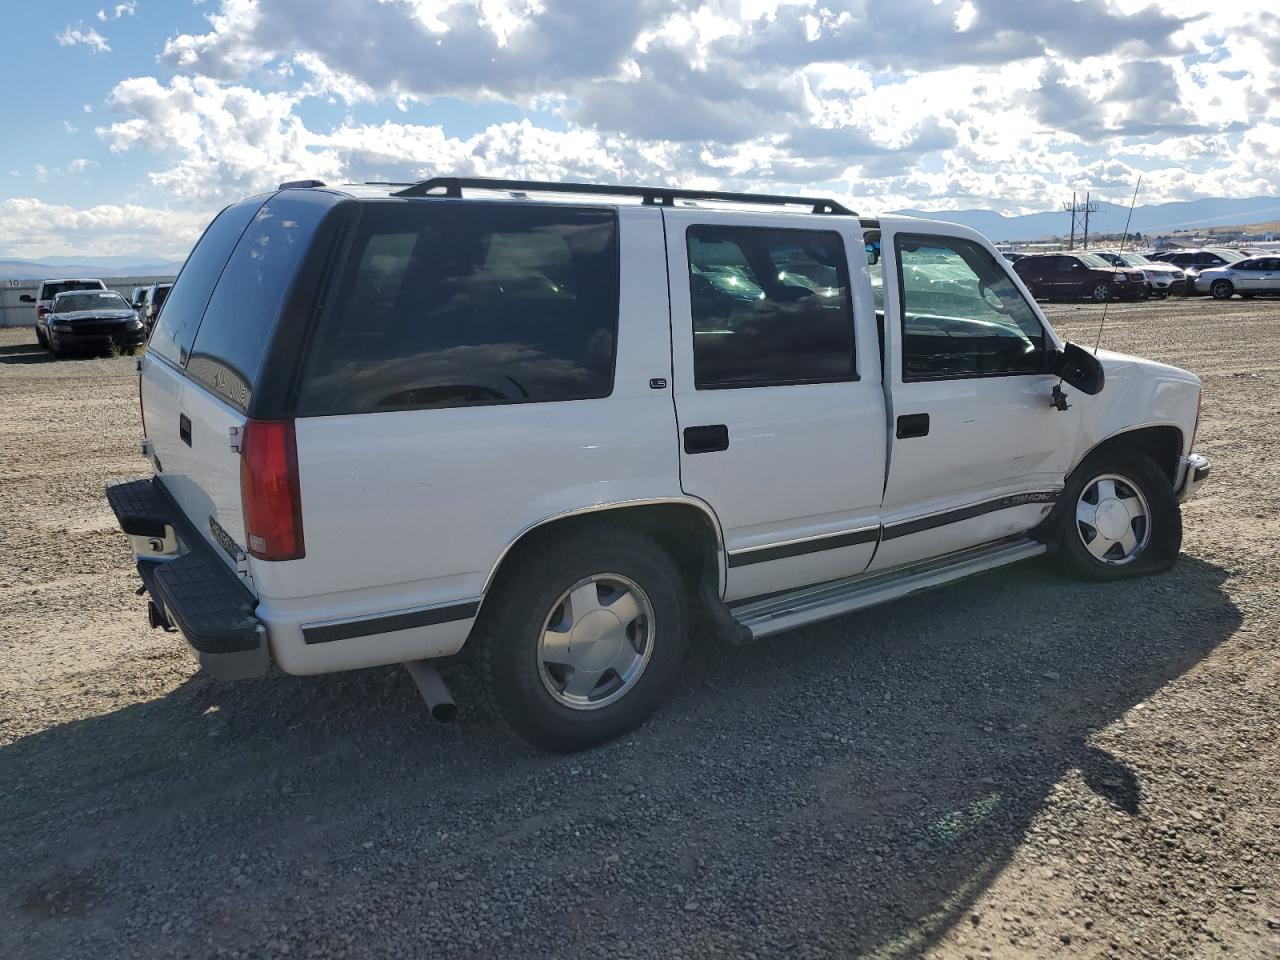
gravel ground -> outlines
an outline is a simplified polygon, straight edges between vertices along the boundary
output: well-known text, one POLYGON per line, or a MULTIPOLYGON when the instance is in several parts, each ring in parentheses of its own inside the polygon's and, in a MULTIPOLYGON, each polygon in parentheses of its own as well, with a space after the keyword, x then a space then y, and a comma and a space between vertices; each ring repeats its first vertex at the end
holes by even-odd
MULTIPOLYGON (((1186 508, 1185 556, 1167 576, 1107 586, 1071 584, 1036 562, 736 650, 700 645, 665 709, 637 734, 572 758, 538 754, 466 709, 474 688, 464 672, 452 684, 464 714, 454 726, 433 724, 402 669, 222 685, 197 673, 177 638, 147 629, 128 550, 101 496, 105 481, 139 473, 136 387, 130 358, 46 362, 29 331, 0 331, 0 742, 0 958, 336 956, 381 957, 1141 957, 1280 956, 1280 666, 1277 662, 1280 406, 1280 304, 1195 301, 1111 307, 1106 345, 1192 368, 1207 384, 1199 448, 1214 459, 1212 481, 1186 508)), ((1092 343, 1100 307, 1051 308, 1065 333, 1092 343)))

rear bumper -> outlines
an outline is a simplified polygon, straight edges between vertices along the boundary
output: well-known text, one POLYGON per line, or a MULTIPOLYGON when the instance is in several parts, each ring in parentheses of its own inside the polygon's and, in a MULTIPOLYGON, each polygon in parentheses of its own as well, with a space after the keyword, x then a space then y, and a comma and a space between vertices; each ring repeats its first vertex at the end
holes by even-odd
POLYGON ((1178 500, 1183 501, 1191 497, 1208 477, 1210 473, 1210 463, 1207 457, 1193 453, 1187 456, 1180 458, 1178 483, 1176 489, 1178 500))
POLYGON ((138 572, 148 592, 165 617, 177 627, 203 667, 221 680, 265 676, 271 663, 266 627, 255 614, 257 600, 240 579, 193 528, 156 480, 144 479, 107 486, 107 498, 122 529, 136 543, 150 544, 157 556, 141 555, 137 561, 138 572))

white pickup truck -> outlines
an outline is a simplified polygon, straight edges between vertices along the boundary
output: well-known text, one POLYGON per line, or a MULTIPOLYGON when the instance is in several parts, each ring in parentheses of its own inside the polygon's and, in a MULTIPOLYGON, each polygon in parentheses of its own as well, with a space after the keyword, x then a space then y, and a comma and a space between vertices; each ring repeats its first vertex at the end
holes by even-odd
POLYGON ((1194 374, 1159 363, 1063 343, 993 245, 965 226, 901 217, 861 218, 832 200, 635 187, 440 178, 415 184, 332 187, 305 180, 230 206, 215 218, 186 261, 139 365, 145 451, 155 476, 111 486, 107 495, 136 552, 153 625, 180 629, 206 669, 222 678, 325 672, 404 662, 442 714, 451 705, 433 666, 467 657, 498 712, 523 736, 547 749, 577 750, 638 726, 671 687, 693 635, 746 642, 1052 551, 1068 573, 1103 580, 1162 571, 1174 563, 1182 541, 1179 504, 1208 474, 1208 462, 1193 452, 1201 389, 1194 374))

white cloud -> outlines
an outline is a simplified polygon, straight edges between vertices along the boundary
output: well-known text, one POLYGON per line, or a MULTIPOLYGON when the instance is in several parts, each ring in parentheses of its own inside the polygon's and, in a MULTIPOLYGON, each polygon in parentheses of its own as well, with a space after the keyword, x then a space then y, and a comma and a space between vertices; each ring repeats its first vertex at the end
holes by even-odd
POLYGON ((75 26, 69 25, 60 33, 55 36, 59 45, 64 46, 83 45, 87 46, 95 53, 109 52, 111 49, 106 39, 93 28, 80 24, 75 26))
POLYGON ((106 204, 80 209, 27 197, 0 201, 0 247, 11 257, 34 257, 65 254, 105 255, 110 254, 135 254, 182 258, 212 215, 212 211, 177 211, 169 208, 123 204, 106 204))
POLYGON ((87 158, 77 158, 70 161, 67 166, 70 171, 78 174, 95 167, 99 166, 98 162, 87 158))

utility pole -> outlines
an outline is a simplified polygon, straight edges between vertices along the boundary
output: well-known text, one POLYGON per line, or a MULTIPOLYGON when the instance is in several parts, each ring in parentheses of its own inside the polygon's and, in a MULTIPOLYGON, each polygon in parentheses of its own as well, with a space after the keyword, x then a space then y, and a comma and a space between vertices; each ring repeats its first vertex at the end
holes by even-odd
POLYGON ((1070 203, 1063 202, 1063 209, 1071 215, 1071 224, 1069 250, 1073 250, 1078 227, 1082 228, 1084 248, 1088 248, 1089 214, 1097 211, 1098 207, 1097 203, 1091 201, 1089 192, 1086 196, 1086 200, 1082 203, 1078 202, 1077 194, 1074 190, 1070 203))

